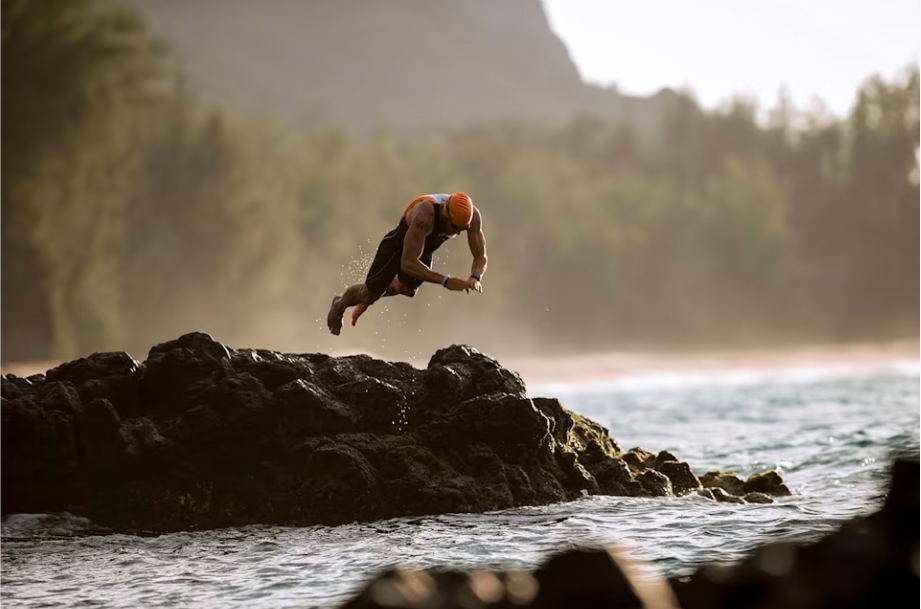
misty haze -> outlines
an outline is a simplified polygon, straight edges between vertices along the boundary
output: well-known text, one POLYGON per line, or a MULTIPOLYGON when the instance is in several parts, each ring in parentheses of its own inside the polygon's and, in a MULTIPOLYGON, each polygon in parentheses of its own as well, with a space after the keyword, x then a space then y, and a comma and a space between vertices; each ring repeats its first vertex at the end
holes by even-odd
MULTIPOLYGON (((392 554, 419 568, 463 559, 464 564, 534 567, 552 543, 632 534, 661 554, 644 555, 673 578, 720 556, 673 541, 708 532, 703 502, 663 519, 678 503, 641 503, 697 493, 693 498, 748 509, 764 502, 772 527, 790 526, 809 540, 877 507, 891 455, 917 454, 919 302, 919 76, 917 56, 865 73, 845 114, 795 102, 782 88, 771 103, 734 90, 719 104, 703 104, 688 87, 669 81, 645 95, 587 81, 538 0, 223 0, 3 0, 2 287, 4 602, 42 598, 25 580, 88 561, 93 565, 61 602, 131 606, 131 593, 96 596, 111 576, 106 552, 191 552, 184 570, 203 580, 226 540, 203 533, 187 546, 170 535, 224 528, 248 543, 317 548, 316 584, 246 597, 248 574, 233 582, 237 596, 183 589, 179 604, 326 602, 345 599, 392 554), (408 277, 405 258, 385 268, 388 290, 352 323, 353 307, 344 311, 341 333, 330 332, 332 298, 366 282, 385 234, 399 257, 417 228, 426 240, 457 234, 434 251, 428 277, 408 277), (56 555, 53 570, 36 559, 48 550, 33 538, 36 519, 56 531, 145 533, 121 546, 106 534, 56 555), (314 527, 274 531, 271 543, 239 528, 249 525, 314 527), (517 553, 499 541, 509 528, 526 532, 517 553), (801 523, 780 508, 794 504, 809 514, 801 523), (635 384, 615 377, 660 372, 635 384)), ((752 532, 725 541, 728 557, 740 560, 760 539, 752 532)), ((651 32, 649 46, 629 53, 635 67, 655 50, 683 50, 651 32)), ((749 512, 726 512, 723 533, 746 526, 749 512)), ((296 556, 279 549, 278 574, 289 568, 296 556)), ((160 603, 160 585, 150 584, 146 598, 160 603)), ((885 46, 883 31, 865 34, 885 46)))
MULTIPOLYGON (((917 69, 866 80, 847 118, 812 116, 791 106, 772 108, 768 125, 755 122, 757 109, 742 99, 710 112, 673 90, 642 99, 583 84, 537 2, 365 2, 361 11, 336 2, 277 2, 269 12, 250 2, 180 3, 153 0, 133 3, 138 16, 98 26, 95 36, 75 43, 61 36, 78 21, 78 7, 46 9, 62 35, 39 56, 30 49, 39 35, 8 36, 4 144, 3 361, 61 359, 104 349, 137 352, 187 331, 206 331, 230 344, 291 351, 364 350, 399 359, 425 357, 447 341, 471 344, 498 355, 604 349, 721 348, 903 338, 917 335, 918 288, 917 87, 917 69), (482 211, 491 261, 482 294, 458 296, 427 285, 412 299, 384 299, 335 341, 324 327, 330 297, 363 278, 377 245, 410 200, 424 193, 467 191, 482 211), (96 58, 91 45, 111 45, 113 55, 96 58), (75 84, 95 81, 93 94, 75 84)), ((456 239, 435 253, 435 268, 457 276, 470 264, 466 244, 456 239)))

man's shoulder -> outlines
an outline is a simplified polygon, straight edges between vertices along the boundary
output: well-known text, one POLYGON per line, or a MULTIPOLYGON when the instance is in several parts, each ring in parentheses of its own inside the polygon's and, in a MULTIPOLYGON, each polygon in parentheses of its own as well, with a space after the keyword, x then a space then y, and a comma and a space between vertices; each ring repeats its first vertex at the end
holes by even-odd
POLYGON ((428 201, 420 201, 406 216, 407 223, 411 226, 418 226, 422 228, 430 227, 434 220, 434 205, 428 201))
POLYGON ((420 198, 410 211, 410 214, 417 214, 415 215, 424 214, 434 214, 435 204, 433 201, 426 198, 420 198))
POLYGON ((477 206, 473 205, 472 207, 472 211, 471 226, 479 226, 482 220, 482 214, 477 206))

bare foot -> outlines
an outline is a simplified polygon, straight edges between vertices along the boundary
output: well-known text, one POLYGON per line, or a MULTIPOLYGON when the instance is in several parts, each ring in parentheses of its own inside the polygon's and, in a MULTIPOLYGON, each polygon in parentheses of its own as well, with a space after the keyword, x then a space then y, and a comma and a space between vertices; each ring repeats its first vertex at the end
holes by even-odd
POLYGON ((362 303, 354 306, 351 316, 351 325, 355 326, 357 322, 359 317, 367 310, 369 305, 362 303))
POLYGON ((339 304, 341 300, 341 296, 336 296, 332 301, 330 309, 327 318, 327 324, 332 334, 339 335, 341 331, 342 326, 344 310, 340 308, 339 304))

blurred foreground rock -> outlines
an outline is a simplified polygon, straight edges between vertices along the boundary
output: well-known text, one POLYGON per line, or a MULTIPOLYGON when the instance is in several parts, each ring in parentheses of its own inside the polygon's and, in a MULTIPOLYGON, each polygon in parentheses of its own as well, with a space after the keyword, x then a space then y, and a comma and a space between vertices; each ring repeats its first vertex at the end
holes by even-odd
POLYGON ((622 450, 604 427, 562 407, 556 399, 528 398, 521 377, 469 346, 453 346, 435 352, 425 369, 359 356, 334 358, 321 354, 284 354, 263 350, 228 348, 205 334, 192 333, 152 348, 143 364, 126 353, 97 353, 25 379, 7 375, 2 379, 2 512, 69 512, 117 530, 171 531, 255 524, 328 525, 388 518, 454 512, 477 512, 571 500, 586 494, 660 497, 699 493, 717 501, 766 502, 790 492, 775 471, 744 479, 730 472, 711 472, 699 480, 689 465, 666 451, 622 450))
POLYGON ((648 565, 641 572, 637 563, 618 555, 616 548, 575 548, 552 556, 533 572, 472 570, 468 572, 440 570, 414 571, 391 570, 376 576, 341 609, 602 609, 638 608, 653 609, 839 609, 918 607, 919 597, 919 465, 917 460, 896 461, 886 503, 879 512, 844 524, 838 531, 815 543, 774 542, 762 546, 740 563, 729 566, 707 565, 688 576, 667 580, 648 565))

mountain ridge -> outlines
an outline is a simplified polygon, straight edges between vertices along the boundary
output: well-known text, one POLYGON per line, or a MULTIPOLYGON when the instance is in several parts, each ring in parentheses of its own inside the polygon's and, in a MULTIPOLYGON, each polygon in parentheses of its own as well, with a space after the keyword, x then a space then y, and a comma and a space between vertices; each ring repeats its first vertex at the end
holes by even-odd
POLYGON ((554 33, 539 0, 446 0, 436 3, 423 0, 355 0, 345 3, 328 0, 279 0, 268 5, 241 1, 180 3, 169 0, 120 0, 138 10, 148 21, 151 31, 172 47, 178 64, 188 76, 192 89, 203 99, 233 113, 267 116, 289 124, 341 123, 361 129, 381 125, 403 128, 436 125, 460 125, 508 118, 565 121, 580 113, 621 114, 648 106, 655 112, 657 98, 636 98, 584 83, 563 42, 554 33))

